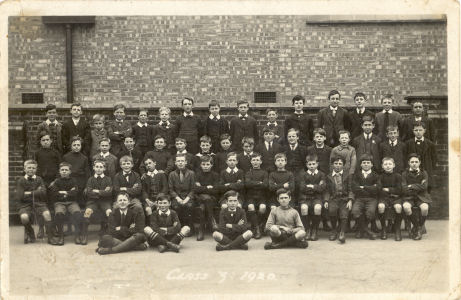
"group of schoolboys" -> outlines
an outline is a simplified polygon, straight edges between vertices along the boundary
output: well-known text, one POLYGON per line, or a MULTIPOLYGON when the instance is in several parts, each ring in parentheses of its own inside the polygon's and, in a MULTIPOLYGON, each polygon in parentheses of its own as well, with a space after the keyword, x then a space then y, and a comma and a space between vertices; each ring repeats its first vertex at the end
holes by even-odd
POLYGON ((425 116, 422 103, 417 101, 412 104, 413 114, 405 118, 392 109, 393 95, 385 95, 382 99, 383 110, 375 115, 365 107, 366 97, 362 92, 353 96, 357 107, 349 111, 339 106, 341 94, 334 89, 328 94, 329 106, 320 110, 315 129, 313 120, 304 112, 305 98, 298 95, 291 100, 295 111, 287 117, 283 126, 278 123, 276 109, 267 109, 267 122, 259 133, 256 120, 248 114, 249 102, 237 102, 238 115, 228 121, 220 115, 220 105, 216 100, 209 103, 210 116, 203 120, 192 112, 194 100, 187 97, 182 100, 183 113, 173 122, 170 118, 170 109, 164 106, 159 109, 160 122, 154 126, 148 125, 148 110, 139 110, 138 121, 133 125, 125 119, 125 105, 114 106, 114 120, 106 124, 104 115, 93 115, 92 127, 82 116, 82 106, 75 102, 71 107, 71 117, 62 124, 57 121, 56 106, 46 106, 47 120, 39 124, 37 139, 41 147, 24 164, 25 175, 17 181, 17 197, 20 204, 19 216, 25 228, 24 243, 31 243, 36 239, 32 223, 34 219, 40 225, 38 237, 42 238, 46 235, 50 244, 64 245, 64 226, 69 219, 74 228, 74 242, 85 246, 88 241, 88 226, 93 216, 100 214, 101 230, 97 253, 104 254, 146 249, 149 245, 158 247, 159 252, 178 251, 181 240, 195 232, 198 240, 203 240, 206 227, 217 242, 216 250, 248 249, 247 242, 253 237, 258 239, 266 233, 273 240, 265 244, 265 250, 291 246, 306 248, 309 240, 318 240, 318 227, 323 219, 323 229, 331 231, 329 240, 344 243, 351 219, 355 220, 356 238, 378 238, 372 229, 377 216, 381 224, 381 240, 393 229, 396 242, 401 240, 401 220, 406 219, 413 225, 409 232, 409 237, 419 241, 425 231, 425 222, 431 200, 428 191, 433 184, 432 174, 436 159, 434 145, 434 128, 431 120, 425 116))

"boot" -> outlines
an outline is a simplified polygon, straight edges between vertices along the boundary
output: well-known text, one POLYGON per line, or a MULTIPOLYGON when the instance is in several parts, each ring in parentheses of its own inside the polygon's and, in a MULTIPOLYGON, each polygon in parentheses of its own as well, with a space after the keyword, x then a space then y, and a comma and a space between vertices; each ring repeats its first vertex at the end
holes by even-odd
POLYGON ((100 232, 99 230, 99 235, 100 237, 107 234, 108 232, 108 225, 107 221, 102 221, 101 223, 100 232))
POLYGON ((364 222, 365 227, 363 229, 365 233, 366 236, 371 240, 375 240, 377 237, 375 233, 371 230, 368 228, 368 224, 371 223, 375 223, 375 227, 376 225, 375 219, 370 221, 369 219, 365 219, 365 224, 364 222))
POLYGON ((421 232, 419 216, 416 212, 413 212, 411 216, 410 215, 410 219, 414 227, 412 234, 412 238, 415 240, 421 240, 422 236, 422 232, 421 232))
POLYGON ((401 231, 401 224, 402 218, 401 214, 396 214, 394 225, 395 229, 395 241, 400 241, 402 240, 401 231))
POLYGON ((403 216, 404 224, 405 228, 405 232, 406 231, 410 232, 411 230, 411 223, 409 219, 409 216, 408 216, 402 212, 403 216))
POLYGON ((326 217, 322 217, 323 232, 324 231, 328 232, 331 231, 331 227, 329 226, 328 221, 326 217))
POLYGON ((64 246, 64 239, 63 224, 61 223, 60 222, 57 226, 57 231, 58 237, 56 245, 62 246, 63 244, 64 246))
POLYGON ((387 238, 387 230, 386 221, 384 215, 380 215, 379 220, 380 218, 381 228, 381 234, 380 236, 381 240, 386 240, 387 238))
POLYGON ((311 236, 311 230, 309 224, 309 217, 306 215, 302 216, 301 215, 301 220, 303 224, 306 234, 307 241, 308 240, 310 240, 311 236))
POLYGON ((45 236, 45 232, 44 225, 39 225, 39 230, 37 235, 37 239, 43 239, 45 236))
POLYGON ((370 221, 371 227, 371 232, 375 233, 379 233, 380 232, 377 226, 376 221, 377 220, 372 220, 370 221))
POLYGON ((72 235, 73 232, 72 227, 72 222, 67 222, 67 229, 64 233, 64 236, 68 236, 72 235))
POLYGON ((215 218, 213 217, 215 216, 211 216, 210 219, 211 219, 210 223, 211 221, 211 226, 212 232, 217 231, 218 229, 218 225, 215 218))
POLYGON ((355 236, 356 239, 360 239, 363 238, 364 234, 363 229, 364 227, 363 222, 364 224, 363 216, 359 216, 361 217, 355 219, 355 224, 357 227, 356 233, 355 236))
POLYGON ((332 217, 330 218, 331 222, 331 233, 329 237, 329 240, 332 241, 336 240, 338 236, 338 232, 336 227, 337 219, 336 217, 332 217))
POLYGON ((25 225, 24 227, 24 244, 28 244, 29 242, 29 238, 28 231, 25 225))
POLYGON ((88 233, 89 219, 84 218, 83 223, 82 221, 80 235, 81 235, 80 240, 80 244, 83 245, 87 245, 88 241, 88 233))
POLYGON ((159 253, 164 253, 167 249, 165 245, 158 245, 158 249, 159 253))
POLYGON ((127 252, 127 251, 135 249, 141 242, 139 239, 134 236, 131 236, 131 237, 122 242, 118 244, 117 244, 110 249, 112 249, 112 253, 116 253, 127 252))
POLYGON ((79 211, 76 213, 72 214, 71 218, 73 225, 75 229, 74 234, 74 240, 75 244, 81 244, 81 232, 80 232, 82 220, 82 216, 79 211))
POLYGON ((53 226, 51 221, 46 221, 48 222, 45 222, 46 231, 47 235, 47 240, 48 244, 53 245, 57 245, 57 241, 55 239, 53 231, 53 226))
POLYGON ((251 226, 253 233, 255 239, 260 239, 261 237, 261 233, 259 227, 258 220, 258 216, 256 212, 254 211, 248 211, 248 219, 251 225, 251 226))
POLYGON ((197 236, 196 240, 199 241, 205 240, 204 239, 203 225, 199 224, 194 224, 194 228, 197 235, 197 236))
MULTIPOLYGON (((279 243, 270 243, 270 248, 268 249, 279 249, 296 243, 297 241, 294 235, 291 236, 285 240, 279 243)), ((266 246, 265 244, 265 248, 266 250, 266 246)), ((307 241, 306 242, 307 244, 307 241)))
POLYGON ((422 234, 426 234, 427 232, 426 228, 425 227, 426 216, 421 216, 420 219, 420 225, 422 234))
POLYGON ((228 245, 229 249, 238 249, 243 245, 247 243, 248 241, 244 239, 243 235, 240 235, 230 243, 228 245))
POLYGON ((312 217, 312 228, 310 234, 310 240, 313 241, 317 241, 318 239, 318 229, 320 221, 320 216, 316 215, 312 217))
POLYGON ((344 244, 346 240, 345 233, 347 229, 347 219, 341 219, 340 222, 340 231, 338 239, 341 244, 344 244))
POLYGON ((179 252, 180 246, 171 242, 167 242, 166 245, 167 248, 172 251, 177 253, 179 252))

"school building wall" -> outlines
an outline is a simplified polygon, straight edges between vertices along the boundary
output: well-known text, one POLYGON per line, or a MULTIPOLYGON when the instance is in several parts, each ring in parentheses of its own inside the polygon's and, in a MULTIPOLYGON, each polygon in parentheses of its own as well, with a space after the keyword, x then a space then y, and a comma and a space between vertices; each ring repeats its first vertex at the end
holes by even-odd
MULTIPOLYGON (((370 106, 377 112, 380 97, 388 92, 395 95, 397 110, 405 114, 410 112, 405 96, 422 96, 436 125, 438 162, 436 174, 437 187, 433 194, 435 202, 430 216, 445 219, 448 215, 448 133, 447 101, 438 97, 447 95, 447 63, 446 24, 443 19, 387 20, 383 22, 373 20, 349 22, 327 17, 297 16, 179 16, 97 17, 94 26, 75 26, 73 30, 73 58, 74 100, 83 103, 85 117, 89 120, 95 112, 112 116, 112 104, 120 102, 128 105, 127 118, 135 121, 137 107, 150 107, 150 122, 157 122, 158 107, 165 105, 173 108, 173 118, 180 113, 178 107, 182 96, 189 95, 196 99, 197 113, 205 117, 208 100, 218 99, 223 107, 223 116, 236 115, 235 102, 244 98, 250 101, 253 114, 261 126, 264 122, 264 111, 267 106, 277 106, 282 124, 291 109, 291 98, 298 93, 307 98, 306 112, 314 117, 320 108, 327 105, 326 97, 329 90, 338 89, 342 95, 342 106, 353 107, 353 94, 359 90, 368 95, 370 106), (277 102, 268 104, 254 103, 254 92, 276 92, 277 102)), ((65 30, 63 25, 44 25, 39 17, 9 17, 9 178, 10 194, 14 191, 15 179, 22 175, 22 162, 36 146, 33 140, 38 123, 44 120, 43 104, 21 104, 21 93, 44 93, 44 103, 57 103, 60 121, 67 117, 70 105, 66 100, 65 30)), ((15 213, 14 198, 10 197, 10 212, 15 213)))

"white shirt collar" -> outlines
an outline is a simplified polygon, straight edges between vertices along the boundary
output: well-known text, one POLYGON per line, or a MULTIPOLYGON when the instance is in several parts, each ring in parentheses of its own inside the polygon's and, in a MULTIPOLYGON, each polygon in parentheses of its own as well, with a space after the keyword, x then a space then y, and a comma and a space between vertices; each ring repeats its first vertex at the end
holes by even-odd
POLYGON ((122 171, 123 175, 123 176, 127 176, 132 174, 132 172, 126 173, 128 172, 122 171))
POLYGON ((235 166, 234 169, 230 169, 229 166, 227 169, 226 167, 226 171, 227 173, 231 173, 233 170, 235 174, 238 170, 237 166, 236 168, 235 166))
POLYGON ((335 111, 337 111, 338 107, 332 107, 331 105, 329 106, 330 110, 335 111))
POLYGON ((371 174, 371 170, 367 171, 362 170, 362 174, 363 174, 365 178, 370 174, 371 174))
POLYGON ((108 157, 110 154, 110 152, 105 153, 105 154, 101 152, 100 151, 100 156, 104 158, 108 157))
MULTIPOLYGON (((424 142, 424 135, 420 140, 420 141, 424 142)), ((419 141, 418 140, 415 136, 415 142, 419 141)))
POLYGON ((154 171, 149 171, 148 170, 147 175, 153 177, 157 174, 159 173, 158 170, 155 169, 154 171))
POLYGON ((177 150, 177 154, 187 154, 187 150, 185 149, 186 150, 178 151, 177 150))
POLYGON ((122 210, 120 208, 120 214, 126 216, 127 214, 128 209, 122 210))
MULTIPOLYGON (((37 176, 35 175, 30 176, 33 178, 31 179, 36 179, 37 176)), ((24 178, 27 179, 28 179, 28 175, 25 175, 24 178)))
POLYGON ((361 107, 363 108, 356 108, 357 113, 359 114, 363 114, 365 110, 365 107, 361 107))
POLYGON ((163 124, 164 123, 166 123, 168 128, 169 124, 170 126, 170 122, 168 120, 165 122, 161 121, 158 123, 161 127, 163 124))
POLYGON ((307 170, 307 173, 310 175, 314 175, 318 174, 318 170, 317 169, 313 172, 312 172, 309 170, 307 170))
POLYGON ((104 178, 105 177, 104 173, 100 175, 94 174, 94 177, 97 178, 99 177, 104 178))
POLYGON ((369 138, 372 138, 373 134, 374 133, 370 133, 368 134, 364 132, 363 135, 366 140, 369 134, 369 138))
POLYGON ((420 172, 420 168, 419 168, 415 170, 412 170, 410 167, 409 171, 411 172, 412 171, 416 171, 418 174, 420 172))
MULTIPOLYGON (((391 109, 388 110, 388 111, 390 114, 393 113, 392 107, 391 109)), ((381 112, 386 113, 386 110, 382 109, 384 110, 381 112)))
POLYGON ((332 173, 332 175, 333 177, 338 174, 342 176, 344 170, 343 170, 339 172, 337 172, 333 170, 332 173))
POLYGON ((190 116, 192 117, 193 116, 193 112, 191 112, 188 114, 185 112, 183 112, 183 116, 185 117, 190 116))
POLYGON ((218 114, 216 117, 211 114, 210 113, 209 118, 213 120, 215 118, 218 120, 220 120, 221 116, 218 114))
POLYGON ((240 118, 244 117, 242 118, 248 118, 248 114, 243 115, 239 113, 238 117, 239 115, 239 119, 240 118))
POLYGON ((389 140, 389 144, 393 146, 397 145, 398 141, 398 140, 393 141, 389 140))
POLYGON ((414 121, 422 121, 422 116, 418 117, 413 118, 416 120, 414 121))
POLYGON ((271 146, 269 145, 273 144, 273 142, 269 142, 265 141, 265 145, 267 146, 271 146))
POLYGON ((253 151, 249 153, 243 152, 244 156, 249 156, 253 155, 254 152, 253 151))
POLYGON ((274 123, 269 122, 268 121, 267 126, 273 125, 276 126, 278 126, 278 125, 277 121, 274 121, 274 123))
POLYGON ((298 148, 298 143, 297 143, 294 145, 289 144, 290 148, 290 149, 295 150, 296 150, 297 146, 298 148))
POLYGON ((144 124, 138 121, 137 124, 138 126, 142 128, 143 127, 147 127, 147 123, 144 123, 144 124))
POLYGON ((81 118, 77 119, 72 118, 72 120, 75 126, 77 126, 80 120, 80 119, 81 118))
POLYGON ((294 111, 295 116, 296 115, 300 115, 304 114, 304 112, 302 109, 301 112, 294 111))
POLYGON ((325 148, 325 144, 322 145, 322 147, 318 147, 316 143, 315 145, 316 150, 317 149, 321 149, 325 148))
POLYGON ((165 215, 169 216, 170 214, 170 209, 169 209, 165 212, 163 212, 159 210, 159 215, 165 215))
POLYGON ((55 125, 59 124, 58 123, 58 121, 56 119, 52 122, 48 119, 45 121, 47 125, 50 125, 52 123, 55 125))

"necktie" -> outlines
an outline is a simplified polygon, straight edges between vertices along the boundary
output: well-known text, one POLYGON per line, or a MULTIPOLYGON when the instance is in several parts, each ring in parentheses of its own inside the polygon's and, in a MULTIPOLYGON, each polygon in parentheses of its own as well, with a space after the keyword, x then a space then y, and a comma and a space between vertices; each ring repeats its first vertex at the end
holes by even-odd
POLYGON ((126 174, 125 175, 126 181, 129 182, 129 179, 130 173, 126 174))
POLYGON ((125 214, 123 213, 121 213, 121 224, 119 225, 123 226, 125 221, 125 214))
POLYGON ((184 175, 182 171, 181 170, 179 174, 180 176, 180 180, 182 183, 184 179, 184 175))
POLYGON ((32 176, 28 176, 27 179, 28 181, 32 181, 33 180, 32 176))
POLYGON ((418 145, 420 145, 422 141, 421 140, 417 140, 416 143, 418 145))
POLYGON ((389 113, 387 110, 384 115, 384 128, 383 132, 386 132, 387 128, 389 125, 389 113))
POLYGON ((165 121, 163 124, 162 122, 162 127, 165 128, 167 128, 167 124, 165 121))
POLYGON ((334 179, 335 179, 335 183, 337 191, 342 191, 342 184, 341 175, 339 174, 335 174, 334 179))
POLYGON ((335 117, 336 113, 336 110, 332 110, 333 117, 335 117))

